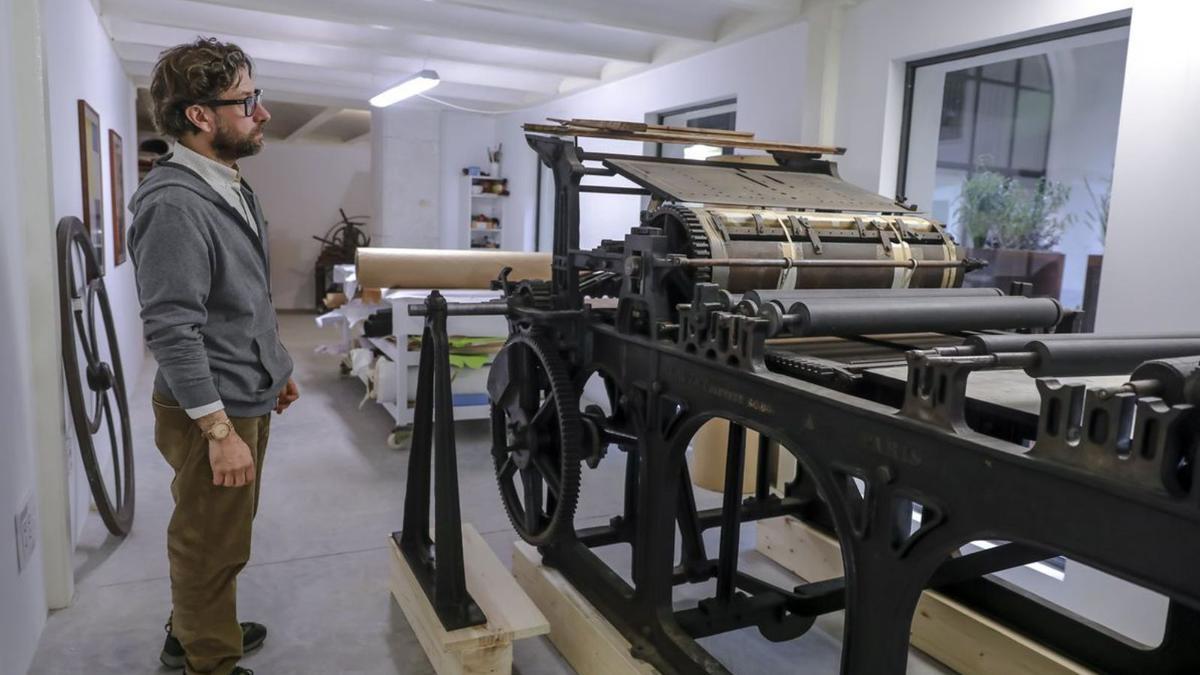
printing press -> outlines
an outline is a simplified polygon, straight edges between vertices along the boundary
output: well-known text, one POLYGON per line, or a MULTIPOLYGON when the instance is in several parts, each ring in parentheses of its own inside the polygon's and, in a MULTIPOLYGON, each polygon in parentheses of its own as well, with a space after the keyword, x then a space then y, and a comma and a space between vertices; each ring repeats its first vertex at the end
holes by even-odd
POLYGON ((638 141, 639 134, 611 123, 579 120, 526 127, 527 141, 554 177, 554 242, 551 280, 498 279, 503 301, 449 307, 436 291, 414 312, 426 316, 403 528, 395 538, 447 630, 485 619, 465 589, 445 329, 447 315, 506 315, 511 332, 490 373, 492 452, 503 503, 515 529, 630 642, 633 654, 664 673, 736 673, 706 652, 696 640, 752 626, 773 642, 801 637, 823 615, 845 609, 841 672, 873 675, 904 672, 913 611, 923 589, 934 589, 1090 668, 1113 673, 1200 673, 1200 573, 1200 488, 1193 487, 1200 418, 1200 335, 1073 334, 1074 315, 1055 300, 963 284, 976 267, 938 223, 905 205, 852 186, 838 178, 834 159, 843 149, 759 142, 746 135, 697 133, 701 143, 767 152, 694 161, 584 151, 580 137, 638 141), (1170 598, 1161 644, 1143 648, 989 577, 993 573, 1063 555, 1170 598), (738 570, 740 525, 788 514, 838 538, 845 576, 785 589, 738 570), (697 509, 685 454, 695 432, 712 417, 731 420, 721 508, 697 509), (620 453, 625 455, 624 513, 605 526, 576 528, 573 521, 583 473, 620 453), (579 219, 588 193, 642 195, 648 207, 623 240, 580 249, 579 219), (745 428, 759 432, 760 459, 775 445, 796 458, 796 474, 773 491, 768 461, 758 461, 752 496, 742 496, 745 428), (631 547, 632 583, 628 583, 592 550, 617 543, 631 547), (675 606, 674 587, 716 581, 713 595, 691 606, 675 606), (580 406, 584 383, 598 373, 610 404, 580 406), (720 531, 718 551, 707 550, 701 532, 720 531), (995 544, 987 549, 964 549, 980 539, 995 544))

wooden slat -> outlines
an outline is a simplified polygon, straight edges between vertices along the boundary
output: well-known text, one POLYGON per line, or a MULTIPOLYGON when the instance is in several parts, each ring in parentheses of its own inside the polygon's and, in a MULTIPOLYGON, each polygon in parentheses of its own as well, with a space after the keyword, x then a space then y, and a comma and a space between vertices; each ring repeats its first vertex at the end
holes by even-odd
POLYGON ((565 126, 589 128, 602 130, 636 132, 657 131, 690 134, 702 134, 728 136, 750 139, 754 137, 754 132, 731 130, 723 130, 692 127, 684 127, 616 120, 600 120, 581 118, 564 119, 558 118, 546 118, 552 121, 565 126))
POLYGON ((395 542, 389 537, 391 556, 391 590, 436 671, 441 675, 510 673, 513 640, 549 633, 550 627, 544 615, 517 584, 503 564, 471 524, 463 524, 463 549, 467 589, 486 616, 487 624, 447 632, 395 542))
POLYGON ((513 575, 541 610, 551 621, 550 640, 575 671, 581 675, 649 675, 659 672, 646 662, 634 658, 630 652, 630 644, 558 571, 542 566, 540 555, 534 548, 522 542, 515 542, 513 552, 513 575))
MULTIPOLYGON (((925 591, 920 598, 912 621, 910 642, 913 646, 956 671, 968 675, 1094 675, 1092 671, 936 591, 925 591)), ((808 581, 817 581, 844 576, 840 548, 836 540, 811 528, 795 518, 783 517, 758 522, 756 548, 772 560, 808 581)))
POLYGON ((644 142, 657 142, 677 144, 702 144, 720 147, 754 149, 772 152, 803 154, 844 154, 845 148, 829 146, 816 146, 793 144, 770 141, 763 141, 704 133, 684 134, 656 131, 639 132, 625 131, 614 131, 574 126, 559 126, 527 123, 523 125, 523 129, 528 132, 565 136, 591 137, 644 142))

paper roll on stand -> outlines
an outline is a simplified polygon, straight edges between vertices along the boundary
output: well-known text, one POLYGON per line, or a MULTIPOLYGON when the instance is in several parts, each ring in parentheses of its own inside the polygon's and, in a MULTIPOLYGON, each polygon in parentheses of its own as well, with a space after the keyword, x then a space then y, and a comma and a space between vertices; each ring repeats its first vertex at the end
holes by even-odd
POLYGON ((356 268, 358 283, 363 286, 376 288, 487 289, 505 266, 513 268, 508 278, 514 281, 525 279, 550 279, 551 254, 545 253, 494 251, 381 248, 359 248, 356 255, 356 268))

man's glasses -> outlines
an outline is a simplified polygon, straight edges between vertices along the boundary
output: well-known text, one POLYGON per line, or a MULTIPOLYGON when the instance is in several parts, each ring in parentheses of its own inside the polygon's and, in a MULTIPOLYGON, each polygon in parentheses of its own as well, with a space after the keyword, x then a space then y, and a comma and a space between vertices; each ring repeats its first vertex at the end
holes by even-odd
POLYGON ((250 117, 254 115, 258 107, 263 91, 262 89, 255 89, 253 94, 243 99, 218 99, 203 101, 199 101, 200 104, 212 107, 235 105, 242 105, 245 117, 250 117))

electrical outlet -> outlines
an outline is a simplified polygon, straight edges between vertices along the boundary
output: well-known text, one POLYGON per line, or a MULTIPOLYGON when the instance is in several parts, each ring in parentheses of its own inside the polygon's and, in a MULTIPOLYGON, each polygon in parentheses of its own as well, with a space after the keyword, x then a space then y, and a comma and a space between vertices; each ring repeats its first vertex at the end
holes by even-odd
POLYGON ((16 515, 15 520, 16 543, 18 563, 18 573, 24 569, 32 557, 37 542, 36 531, 36 514, 31 496, 26 502, 20 513, 16 515))

